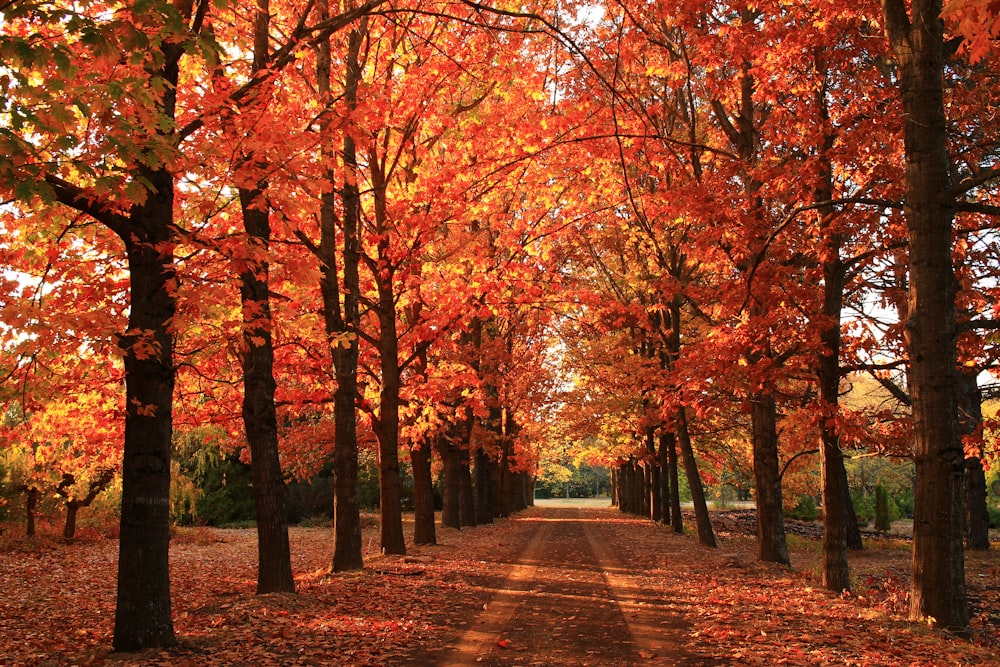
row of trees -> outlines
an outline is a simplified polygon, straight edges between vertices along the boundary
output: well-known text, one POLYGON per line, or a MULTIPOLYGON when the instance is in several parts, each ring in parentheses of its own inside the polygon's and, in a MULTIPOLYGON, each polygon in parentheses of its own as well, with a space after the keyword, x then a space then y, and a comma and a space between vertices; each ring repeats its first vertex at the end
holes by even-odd
POLYGON ((995 104, 988 3, 957 3, 949 20, 973 39, 946 38, 939 3, 891 1, 847 8, 835 3, 553 3, 488 5, 462 1, 96 0, 78 3, 39 0, 2 4, 0 172, 2 207, 0 373, 7 442, 44 451, 52 466, 70 465, 55 453, 68 442, 88 463, 103 457, 121 462, 123 485, 115 648, 125 650, 173 643, 168 568, 171 450, 177 434, 215 423, 250 454, 259 540, 259 592, 293 590, 283 493, 286 476, 308 479, 326 465, 334 471, 334 571, 362 567, 358 488, 358 449, 378 451, 382 549, 404 553, 399 487, 401 457, 412 461, 418 543, 435 541, 431 478, 437 465, 444 479, 443 523, 468 526, 524 506, 544 444, 579 447, 592 463, 656 461, 659 516, 682 465, 697 507, 699 537, 713 543, 697 457, 722 459, 747 441, 758 511, 760 558, 788 562, 782 519, 782 464, 819 446, 824 480, 826 584, 836 591, 848 587, 846 448, 912 443, 917 481, 912 614, 960 631, 969 626, 961 578, 964 463, 988 452, 956 367, 971 376, 993 365, 995 282, 996 131, 983 114, 995 104), (886 420, 839 407, 845 369, 867 368, 909 402, 913 420, 886 420), (891 324, 871 314, 872 304, 895 314, 891 324))
POLYGON ((757 508, 759 558, 784 564, 789 560, 782 516, 785 472, 820 454, 824 512, 824 583, 835 592, 850 587, 847 546, 857 540, 843 457, 853 451, 913 457, 916 467, 913 616, 962 632, 968 627, 962 545, 987 546, 983 461, 996 451, 984 437, 978 376, 995 366, 997 136, 982 111, 996 102, 986 41, 964 42, 958 30, 995 29, 988 7, 954 2, 943 21, 940 4, 884 2, 879 6, 721 4, 610 8, 604 53, 593 60, 592 90, 609 91, 601 103, 611 110, 614 131, 604 166, 625 192, 611 216, 578 243, 592 265, 575 276, 594 296, 574 314, 573 328, 584 322, 589 335, 564 337, 574 366, 586 378, 570 416, 577 427, 609 420, 628 425, 604 461, 618 467, 626 508, 666 519, 679 465, 688 475, 703 543, 714 544, 691 440, 715 463, 729 456, 734 432, 747 434, 757 508), (860 411, 840 404, 851 374, 867 371, 893 393, 895 405, 860 411))

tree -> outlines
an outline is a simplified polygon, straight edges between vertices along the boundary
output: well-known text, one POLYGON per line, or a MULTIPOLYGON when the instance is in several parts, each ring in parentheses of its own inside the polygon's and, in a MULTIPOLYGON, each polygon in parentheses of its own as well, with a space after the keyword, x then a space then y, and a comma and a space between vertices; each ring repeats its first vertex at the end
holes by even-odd
MULTIPOLYGON (((242 413, 247 441, 250 449, 258 538, 258 593, 294 592, 295 588, 292 571, 283 480, 278 450, 278 428, 275 401, 274 355, 268 259, 271 239, 270 205, 267 201, 268 183, 261 173, 265 167, 260 156, 246 150, 240 155, 236 171, 239 180, 237 184, 247 245, 246 257, 239 275, 243 329, 242 363, 244 391, 242 413)), ((258 0, 253 20, 253 59, 250 77, 258 77, 268 66, 270 58, 269 0, 258 0)), ((245 105, 261 108, 267 98, 259 88, 245 105)))
POLYGON ((913 403, 914 449, 917 476, 910 617, 914 620, 929 618, 937 625, 959 633, 968 633, 969 615, 965 592, 962 528, 964 519, 964 454, 958 425, 956 363, 955 284, 951 253, 955 204, 951 189, 950 164, 947 148, 947 125, 943 97, 944 40, 940 0, 915 0, 909 10, 901 0, 882 0, 886 34, 899 68, 899 91, 902 101, 906 163, 905 210, 909 244, 909 305, 905 331, 910 363, 910 386, 913 403))
POLYGON ((106 469, 99 472, 97 476, 89 482, 86 493, 82 498, 74 496, 70 490, 77 482, 76 477, 70 473, 64 473, 62 479, 56 487, 55 492, 64 499, 66 508, 66 517, 63 536, 66 541, 71 541, 75 539, 77 514, 81 508, 90 506, 97 497, 101 493, 108 487, 115 478, 116 472, 112 469, 106 469))
MULTIPOLYGON (((65 77, 75 67, 93 74, 68 87, 49 87, 52 108, 63 121, 54 127, 35 115, 20 127, 32 128, 20 137, 6 137, 15 144, 18 161, 5 171, 16 180, 4 183, 8 192, 17 191, 17 182, 36 184, 17 196, 26 204, 58 202, 100 222, 121 239, 130 279, 128 328, 117 338, 124 357, 126 387, 122 502, 118 588, 114 640, 116 651, 174 644, 168 566, 170 457, 175 369, 173 359, 174 333, 169 326, 176 311, 174 249, 178 240, 174 220, 175 111, 181 59, 200 31, 205 12, 192 13, 192 5, 179 9, 168 2, 153 2, 137 13, 131 7, 101 20, 74 13, 67 33, 53 15, 36 14, 30 5, 8 17, 16 22, 40 19, 55 38, 50 58, 65 77), (121 168, 105 169, 106 157, 69 152, 48 156, 46 144, 32 141, 31 129, 49 136, 70 129, 76 119, 68 112, 75 97, 82 104, 88 97, 94 100, 90 110, 100 121, 95 128, 102 140, 130 136, 130 148, 118 142, 121 168), (126 66, 132 77, 126 89, 132 101, 115 116, 108 112, 119 96, 109 92, 121 83, 101 72, 103 65, 120 60, 122 52, 129 55, 126 66), (103 105, 87 91, 88 87, 108 96, 103 105)), ((29 48, 17 66, 22 75, 49 64, 26 38, 13 38, 29 48)))

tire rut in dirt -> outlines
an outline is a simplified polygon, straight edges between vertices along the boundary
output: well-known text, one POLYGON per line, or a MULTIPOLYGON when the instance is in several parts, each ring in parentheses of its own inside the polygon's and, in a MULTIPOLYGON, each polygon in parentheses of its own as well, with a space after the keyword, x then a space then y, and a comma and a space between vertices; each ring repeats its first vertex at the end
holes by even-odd
POLYGON ((577 512, 566 510, 553 510, 550 515, 555 521, 546 522, 546 538, 533 555, 534 576, 524 590, 514 611, 502 628, 495 629, 497 639, 487 654, 479 656, 477 665, 523 665, 614 666, 635 664, 637 657, 628 624, 602 572, 602 565, 590 546, 584 527, 577 512))

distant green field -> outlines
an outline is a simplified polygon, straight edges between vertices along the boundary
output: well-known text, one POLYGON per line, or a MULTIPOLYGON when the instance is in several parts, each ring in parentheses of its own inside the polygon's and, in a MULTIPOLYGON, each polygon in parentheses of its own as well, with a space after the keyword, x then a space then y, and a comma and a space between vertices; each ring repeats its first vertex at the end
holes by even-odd
POLYGON ((534 505, 544 507, 608 507, 612 504, 610 498, 605 497, 599 498, 565 498, 535 499, 534 505))

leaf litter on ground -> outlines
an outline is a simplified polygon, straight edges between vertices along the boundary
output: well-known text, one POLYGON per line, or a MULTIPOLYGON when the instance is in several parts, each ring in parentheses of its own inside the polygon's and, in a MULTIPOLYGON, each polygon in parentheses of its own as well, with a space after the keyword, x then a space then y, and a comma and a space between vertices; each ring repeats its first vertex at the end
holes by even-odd
MULTIPOLYGON (((171 545, 173 607, 178 646, 132 654, 111 654, 117 541, 94 538, 69 545, 44 538, 25 549, 25 541, 7 537, 0 544, 0 571, 4 585, 0 605, 0 664, 14 666, 54 666, 317 665, 429 665, 446 654, 493 598, 538 523, 520 520, 545 513, 534 507, 517 517, 462 531, 439 528, 439 546, 411 547, 408 557, 378 555, 376 525, 365 525, 366 567, 360 572, 330 573, 333 534, 329 528, 291 528, 291 539, 297 594, 255 595, 256 535, 252 529, 178 528, 171 545)), ((753 539, 744 533, 719 530, 720 550, 702 548, 694 537, 605 509, 600 525, 646 591, 689 622, 682 652, 704 664, 867 665, 998 665, 1000 604, 997 580, 1000 563, 996 550, 968 557, 967 577, 975 613, 973 642, 961 640, 908 620, 898 598, 908 589, 908 549, 883 543, 851 557, 856 590, 842 597, 821 589, 818 578, 820 551, 809 539, 793 542, 793 569, 756 562, 753 539)), ((508 647, 520 642, 518 637, 498 637, 508 647)), ((549 633, 553 624, 539 623, 536 632, 549 633)), ((580 633, 587 633, 586 619, 577 619, 580 633)))

